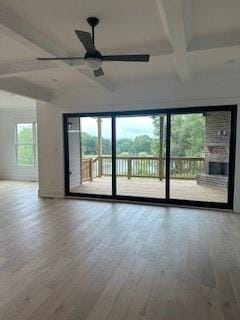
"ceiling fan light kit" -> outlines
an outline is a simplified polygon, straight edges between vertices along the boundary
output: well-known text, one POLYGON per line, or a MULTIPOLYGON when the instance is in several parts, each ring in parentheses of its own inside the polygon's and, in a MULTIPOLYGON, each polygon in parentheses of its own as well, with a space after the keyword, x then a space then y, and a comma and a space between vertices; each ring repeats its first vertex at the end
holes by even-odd
POLYGON ((95 27, 99 24, 99 19, 95 17, 90 17, 86 19, 88 23, 92 29, 92 35, 88 32, 83 31, 75 30, 77 36, 84 47, 86 51, 85 57, 67 57, 45 58, 36 58, 41 61, 74 60, 82 60, 86 61, 87 66, 91 69, 96 77, 104 75, 102 67, 103 62, 111 61, 134 62, 149 62, 150 55, 146 54, 124 55, 106 55, 108 56, 103 55, 96 49, 95 44, 95 27))
POLYGON ((102 65, 102 60, 97 58, 86 58, 85 61, 86 59, 86 63, 89 68, 93 70, 95 70, 99 69, 102 65))

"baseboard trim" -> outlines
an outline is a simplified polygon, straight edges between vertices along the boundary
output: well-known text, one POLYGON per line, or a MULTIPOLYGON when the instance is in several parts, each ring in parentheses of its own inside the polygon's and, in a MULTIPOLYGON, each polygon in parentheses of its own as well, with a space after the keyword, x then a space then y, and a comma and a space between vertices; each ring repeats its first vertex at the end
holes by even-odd
POLYGON ((60 190, 55 190, 43 189, 39 188, 38 191, 38 196, 42 198, 64 198, 64 193, 60 190))
POLYGON ((17 176, 19 175, 13 176, 2 174, 0 178, 1 178, 1 180, 17 181, 34 182, 38 182, 38 179, 36 177, 32 176, 17 176))

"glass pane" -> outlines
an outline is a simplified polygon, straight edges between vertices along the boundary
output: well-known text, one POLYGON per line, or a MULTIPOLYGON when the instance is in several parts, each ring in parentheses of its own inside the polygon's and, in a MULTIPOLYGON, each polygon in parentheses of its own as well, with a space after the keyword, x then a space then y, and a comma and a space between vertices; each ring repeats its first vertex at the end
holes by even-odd
POLYGON ((121 195, 139 197, 165 198, 165 152, 166 130, 166 119, 165 115, 152 115, 147 116, 142 116, 116 117, 116 156, 117 186, 117 194, 121 195))
POLYGON ((79 186, 80 184, 80 137, 80 120, 77 116, 72 118, 68 118, 68 133, 69 155, 69 174, 70 172, 69 179, 69 189, 73 192, 74 192, 74 188, 79 186))
POLYGON ((33 166, 34 164, 34 156, 33 145, 17 145, 17 164, 20 166, 33 166))
POLYGON ((171 150, 170 173, 170 197, 174 199, 178 199, 211 202, 227 202, 228 180, 229 150, 231 121, 231 113, 227 111, 221 112, 215 111, 196 114, 180 114, 171 116, 171 150))
POLYGON ((35 158, 36 166, 38 166, 38 136, 37 127, 37 123, 35 123, 35 158))
POLYGON ((69 151, 70 177, 70 191, 76 193, 89 194, 112 195, 112 155, 111 126, 111 118, 107 117, 83 117, 79 118, 73 118, 68 120, 72 123, 68 133, 69 141, 69 151), (73 121, 74 123, 74 129, 73 126, 73 121))
POLYGON ((29 144, 33 143, 33 132, 32 123, 25 123, 21 124, 17 124, 17 143, 20 144, 29 144))

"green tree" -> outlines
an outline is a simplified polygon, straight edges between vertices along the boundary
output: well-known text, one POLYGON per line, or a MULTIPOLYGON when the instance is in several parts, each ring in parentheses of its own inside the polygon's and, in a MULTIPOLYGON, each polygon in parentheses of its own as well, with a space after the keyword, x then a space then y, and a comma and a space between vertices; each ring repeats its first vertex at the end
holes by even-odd
POLYGON ((116 151, 118 155, 126 152, 129 153, 131 152, 132 144, 133 144, 133 140, 128 138, 122 138, 118 140, 117 139, 116 150, 116 151))
POLYGON ((110 139, 103 138, 102 144, 103 154, 104 155, 111 155, 112 153, 112 145, 110 139))
POLYGON ((18 143, 23 144, 29 144, 33 143, 32 127, 31 123, 29 126, 22 128, 19 130, 18 131, 18 143))
POLYGON ((176 115, 172 117, 171 138, 171 156, 188 157, 196 157, 201 156, 203 151, 204 145, 204 118, 202 114, 191 114, 187 115, 176 115))
POLYGON ((23 126, 21 125, 18 126, 17 135, 18 146, 17 147, 17 157, 18 165, 26 166, 35 164, 34 163, 34 158, 33 141, 32 124, 31 124, 23 126))
MULTIPOLYGON (((183 115, 179 114, 180 115, 173 115, 171 119, 171 156, 176 157, 197 157, 201 156, 203 151, 204 145, 204 131, 205 127, 203 114, 187 114, 183 115)), ((154 141, 152 147, 152 153, 157 156, 159 152, 159 137, 160 123, 159 116, 153 116, 154 132, 154 141)), ((166 131, 166 124, 164 124, 164 149, 165 151, 166 131)))
POLYGON ((95 136, 93 136, 85 132, 82 132, 81 136, 82 142, 82 151, 83 155, 96 155, 97 153, 97 137, 95 136))
MULTIPOLYGON (((90 135, 90 134, 86 132, 82 132, 82 137, 81 135, 82 141, 82 145, 83 155, 96 155, 98 151, 98 140, 96 136, 90 135)), ((111 148, 111 143, 110 139, 102 138, 102 143, 103 155, 109 155, 112 153, 111 148)))
POLYGON ((148 155, 151 155, 152 141, 153 143, 152 138, 147 135, 138 135, 140 136, 136 136, 133 142, 131 150, 133 154, 137 156, 140 153, 144 152, 148 155))
MULTIPOLYGON (((159 115, 157 116, 153 116, 154 134, 153 142, 152 143, 151 148, 151 152, 153 156, 157 157, 159 156, 160 142, 160 117, 159 115)), ((165 116, 163 119, 163 146, 162 155, 165 156, 166 144, 166 125, 165 116)))

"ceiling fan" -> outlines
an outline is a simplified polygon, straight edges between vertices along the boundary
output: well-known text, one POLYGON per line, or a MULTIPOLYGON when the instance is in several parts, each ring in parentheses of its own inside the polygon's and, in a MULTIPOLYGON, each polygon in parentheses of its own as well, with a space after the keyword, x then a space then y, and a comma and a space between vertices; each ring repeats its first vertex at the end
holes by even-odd
POLYGON ((93 70, 95 77, 103 76, 104 74, 102 67, 102 63, 106 61, 112 61, 135 62, 148 62, 150 58, 150 55, 146 54, 121 55, 103 55, 96 49, 95 44, 95 27, 99 24, 99 19, 95 17, 90 17, 86 19, 88 23, 92 29, 92 35, 88 32, 83 31, 75 30, 77 36, 84 47, 86 51, 85 57, 71 57, 41 58, 37 58, 37 60, 45 61, 70 60, 82 60, 86 61, 88 67, 93 70))

